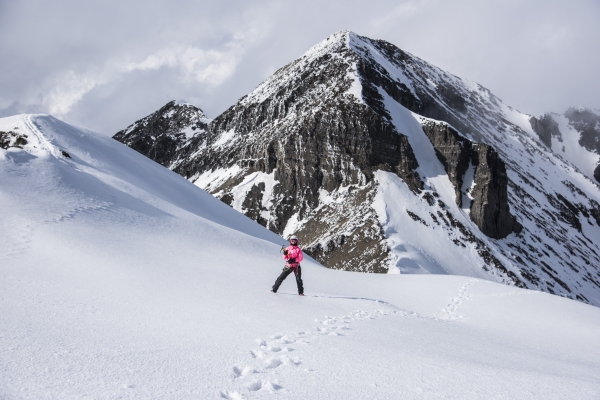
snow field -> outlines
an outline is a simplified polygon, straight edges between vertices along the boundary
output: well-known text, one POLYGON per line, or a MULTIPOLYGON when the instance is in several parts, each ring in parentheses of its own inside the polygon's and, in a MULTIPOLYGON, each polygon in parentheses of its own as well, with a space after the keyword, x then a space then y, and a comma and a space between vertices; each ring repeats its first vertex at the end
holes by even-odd
POLYGON ((29 118, 37 132, 26 132, 34 139, 23 149, 0 150, 0 205, 5 212, 0 220, 0 398, 19 399, 123 398, 197 399, 226 398, 346 399, 387 398, 509 399, 566 398, 591 399, 600 397, 600 339, 600 309, 574 301, 466 277, 441 275, 376 275, 328 270, 306 259, 302 266, 307 297, 297 297, 294 279, 288 277, 277 295, 268 291, 283 266, 279 249, 283 240, 173 173, 116 142, 45 116, 23 116, 0 120, 0 131, 29 118), (69 159, 47 150, 49 146, 72 155, 69 159))

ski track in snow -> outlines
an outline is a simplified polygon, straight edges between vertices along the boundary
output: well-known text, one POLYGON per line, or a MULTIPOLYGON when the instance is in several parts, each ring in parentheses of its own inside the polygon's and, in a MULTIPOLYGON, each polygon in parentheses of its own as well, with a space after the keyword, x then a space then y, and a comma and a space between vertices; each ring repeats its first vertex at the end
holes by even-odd
POLYGON ((22 118, 23 122, 30 131, 32 133, 35 135, 42 149, 47 151, 53 156, 57 157, 57 154, 55 154, 56 147, 50 143, 44 135, 38 128, 35 124, 32 119, 32 115, 27 115, 22 118))
MULTIPOLYGON (((374 299, 355 297, 309 295, 305 297, 328 299, 341 299, 376 303, 382 307, 374 310, 359 309, 344 316, 336 317, 326 316, 322 319, 315 319, 316 327, 288 334, 276 333, 272 335, 267 339, 260 338, 256 339, 258 347, 249 351, 250 358, 249 362, 241 362, 231 367, 231 388, 220 391, 221 398, 231 400, 250 399, 258 392, 275 394, 286 390, 277 377, 277 370, 281 368, 298 368, 302 363, 302 347, 307 346, 325 336, 345 336, 348 331, 352 330, 351 323, 355 321, 372 320, 387 316, 411 317, 440 322, 448 322, 465 318, 457 312, 462 303, 470 299, 467 293, 470 286, 478 281, 472 278, 461 286, 456 296, 438 313, 442 317, 431 317, 405 310, 385 301, 374 299)), ((309 368, 302 371, 308 373, 315 372, 309 368)))

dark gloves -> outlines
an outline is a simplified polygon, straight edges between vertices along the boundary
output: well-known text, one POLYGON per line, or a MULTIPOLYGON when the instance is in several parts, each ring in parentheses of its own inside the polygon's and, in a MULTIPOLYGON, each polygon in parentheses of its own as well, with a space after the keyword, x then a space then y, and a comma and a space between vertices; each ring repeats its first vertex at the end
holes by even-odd
POLYGON ((284 255, 287 255, 288 253, 287 249, 284 249, 283 252, 284 255))
POLYGON ((296 263, 296 259, 294 258, 290 258, 286 261, 290 264, 294 264, 296 263))

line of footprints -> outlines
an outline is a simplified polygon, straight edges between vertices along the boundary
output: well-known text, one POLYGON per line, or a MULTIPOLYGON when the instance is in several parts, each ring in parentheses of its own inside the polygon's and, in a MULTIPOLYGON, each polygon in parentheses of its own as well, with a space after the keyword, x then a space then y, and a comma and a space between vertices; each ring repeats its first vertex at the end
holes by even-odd
MULTIPOLYGON (((275 393, 285 388, 277 381, 275 371, 279 368, 297 368, 302 365, 302 361, 298 354, 302 351, 300 347, 308 345, 323 336, 344 336, 346 331, 351 330, 350 323, 357 320, 375 319, 387 315, 400 313, 396 310, 377 309, 369 312, 362 310, 355 311, 344 317, 326 317, 322 320, 315 320, 318 325, 314 331, 301 331, 291 335, 275 334, 267 340, 261 338, 256 340, 257 347, 249 352, 253 362, 244 366, 237 365, 232 367, 232 386, 235 386, 236 390, 224 390, 219 393, 223 399, 236 400, 251 398, 255 395, 269 393, 275 393)), ((309 369, 304 369, 304 372, 313 372, 309 369)))
MULTIPOLYGON (((258 348, 251 350, 252 363, 242 367, 237 365, 232 367, 232 384, 237 390, 224 390, 220 392, 222 398, 232 400, 247 399, 259 394, 275 393, 285 388, 277 381, 275 371, 279 368, 298 368, 303 362, 298 355, 300 346, 308 345, 323 336, 344 336, 346 331, 351 329, 350 322, 360 320, 375 319, 388 315, 395 315, 447 322, 463 318, 458 312, 459 306, 465 301, 469 300, 467 293, 470 286, 477 282, 472 278, 461 286, 457 295, 451 299, 448 305, 441 310, 442 317, 430 317, 400 309, 386 303, 379 302, 381 307, 369 311, 359 310, 342 317, 326 317, 322 320, 315 320, 317 327, 312 331, 301 331, 291 335, 275 334, 267 340, 257 339, 258 348)), ((313 372, 309 368, 303 372, 313 372)), ((352 300, 370 300, 356 298, 352 300)))

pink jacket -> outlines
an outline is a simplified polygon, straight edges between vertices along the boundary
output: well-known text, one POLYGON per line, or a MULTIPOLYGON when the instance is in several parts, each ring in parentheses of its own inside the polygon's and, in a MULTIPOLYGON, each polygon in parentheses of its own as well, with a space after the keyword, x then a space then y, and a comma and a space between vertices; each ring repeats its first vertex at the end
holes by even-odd
POLYGON ((287 255, 283 254, 283 259, 286 260, 286 265, 287 267, 296 268, 299 263, 303 260, 303 255, 302 250, 299 248, 301 247, 289 245, 286 249, 287 251, 287 255), (295 263, 290 263, 288 259, 295 258, 295 263))

